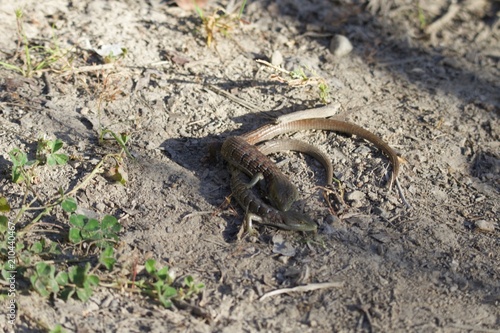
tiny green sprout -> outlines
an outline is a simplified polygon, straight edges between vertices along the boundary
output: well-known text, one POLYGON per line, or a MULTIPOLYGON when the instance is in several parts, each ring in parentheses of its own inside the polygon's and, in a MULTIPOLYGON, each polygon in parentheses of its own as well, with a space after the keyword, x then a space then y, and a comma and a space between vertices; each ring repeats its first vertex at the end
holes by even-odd
POLYGON ((173 271, 169 271, 169 267, 165 266, 159 270, 156 269, 156 260, 152 259, 148 259, 145 264, 145 268, 148 273, 149 274, 155 278, 163 281, 170 285, 172 284, 175 278, 175 273, 174 275, 173 271))
POLYGON ((158 280, 154 285, 156 291, 160 302, 165 308, 168 308, 172 306, 172 302, 171 299, 175 297, 177 294, 177 290, 174 288, 170 286, 163 281, 162 280, 158 280))
POLYGON ((59 290, 59 285, 55 277, 55 267, 44 262, 40 262, 35 265, 35 270, 34 274, 30 276, 30 281, 33 287, 40 295, 44 297, 48 297, 52 293, 57 293, 59 290))
POLYGON ((51 333, 67 333, 67 330, 63 328, 60 324, 58 324, 48 332, 51 333))
POLYGON ((77 203, 75 199, 71 197, 67 197, 61 202, 61 206, 64 211, 68 213, 72 213, 76 211, 77 207, 77 203))
POLYGON ((1 234, 5 233, 8 229, 8 218, 6 216, 0 215, 0 234, 1 234))
POLYGON ((308 78, 303 69, 304 68, 298 68, 293 71, 290 72, 290 77, 293 79, 307 80, 308 78))
POLYGON ((196 12, 200 18, 206 34, 206 43, 209 48, 215 39, 215 33, 219 32, 224 36, 228 36, 229 34, 242 19, 241 19, 247 0, 244 0, 237 13, 228 13, 224 10, 220 8, 215 10, 211 15, 205 15, 202 10, 194 0, 194 7, 196 12))
POLYGON ((134 158, 130 153, 126 145, 130 138, 130 134, 126 133, 120 133, 119 135, 114 132, 114 131, 104 128, 103 130, 102 128, 99 138, 99 142, 102 143, 106 134, 110 134, 112 136, 122 149, 122 153, 124 152, 128 157, 134 159, 134 158))
POLYGON ((16 8, 14 12, 15 12, 16 19, 22 19, 23 15, 23 12, 21 8, 16 8))
MULTIPOLYGON (((43 69, 50 68, 54 63, 58 62, 67 56, 69 52, 62 52, 57 45, 57 42, 53 43, 56 45, 54 48, 50 47, 35 45, 37 46, 30 46, 30 43, 25 32, 22 20, 23 18, 23 13, 22 9, 16 9, 15 12, 17 28, 18 41, 18 45, 22 46, 24 52, 23 65, 17 66, 19 65, 11 64, 6 62, 0 61, 0 65, 6 68, 17 72, 26 77, 31 77, 34 73, 43 69), (38 59, 42 59, 38 62, 34 61, 38 59)), ((67 60, 59 70, 63 68, 69 68, 67 60)))
POLYGON ((6 198, 2 196, 0 196, 0 212, 9 212, 10 210, 10 206, 6 198))
POLYGON ((156 274, 156 260, 152 259, 148 259, 145 263, 145 268, 148 273, 149 274, 153 276, 157 275, 156 274))
POLYGON ((99 278, 95 275, 89 274, 90 268, 90 263, 87 262, 85 267, 79 266, 71 266, 68 272, 64 276, 66 283, 65 287, 61 293, 61 296, 66 300, 75 295, 79 299, 85 303, 92 295, 94 287, 99 285, 99 278))
POLYGON ((418 19, 420 24, 420 28, 423 29, 427 26, 427 24, 425 16, 423 9, 419 6, 418 7, 418 19))
POLYGON ((327 104, 330 96, 330 89, 329 87, 326 83, 322 82, 318 85, 320 99, 322 103, 327 104))
POLYGON ((46 162, 50 166, 58 165, 62 165, 66 164, 69 158, 67 154, 55 153, 62 148, 63 144, 62 140, 58 139, 54 140, 48 140, 40 139, 38 143, 37 150, 37 159, 42 163, 46 162))
POLYGON ((38 241, 32 244, 30 248, 29 248, 31 252, 35 253, 36 254, 40 254, 43 250, 44 243, 45 243, 42 238, 42 241, 38 241))
POLYGON ((105 266, 107 270, 111 271, 112 270, 115 263, 116 263, 116 259, 114 257, 114 251, 113 247, 106 247, 102 253, 100 255, 99 259, 99 263, 100 263, 105 266))
POLYGON ((27 154, 19 149, 17 148, 13 148, 9 153, 9 155, 13 163, 11 177, 12 175, 12 181, 15 183, 19 183, 25 180, 25 175, 24 170, 23 168, 29 164, 30 164, 28 161, 27 154))
POLYGON ((155 291, 159 301, 165 308, 172 307, 172 298, 176 297, 178 294, 177 290, 171 286, 175 278, 173 271, 169 270, 168 266, 165 266, 157 271, 156 264, 156 260, 150 259, 145 262, 145 268, 146 272, 156 280, 152 285, 155 291))
POLYGON ((192 296, 193 295, 197 294, 206 286, 202 283, 196 283, 193 278, 193 277, 189 275, 184 278, 184 286, 187 287, 186 297, 188 298, 192 296))

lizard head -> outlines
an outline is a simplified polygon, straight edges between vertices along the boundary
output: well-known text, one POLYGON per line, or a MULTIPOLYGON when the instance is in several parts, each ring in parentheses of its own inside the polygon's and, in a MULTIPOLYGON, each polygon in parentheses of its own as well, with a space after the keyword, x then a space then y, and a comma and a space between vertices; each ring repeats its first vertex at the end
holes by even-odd
POLYGON ((282 212, 283 220, 283 225, 280 225, 282 229, 298 231, 316 231, 317 227, 316 223, 308 216, 293 210, 291 211, 282 212))

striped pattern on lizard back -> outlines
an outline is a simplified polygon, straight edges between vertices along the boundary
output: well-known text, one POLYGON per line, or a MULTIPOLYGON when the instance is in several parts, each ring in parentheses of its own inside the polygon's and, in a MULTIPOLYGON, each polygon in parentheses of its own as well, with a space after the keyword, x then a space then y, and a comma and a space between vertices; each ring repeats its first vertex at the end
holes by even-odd
POLYGON ((283 211, 287 211, 294 202, 298 199, 299 195, 297 189, 273 162, 265 155, 258 150, 258 148, 250 144, 240 137, 234 136, 226 139, 223 144, 221 150, 222 156, 228 163, 244 172, 251 177, 258 173, 262 173, 265 179, 269 197, 271 204, 279 210, 283 211))

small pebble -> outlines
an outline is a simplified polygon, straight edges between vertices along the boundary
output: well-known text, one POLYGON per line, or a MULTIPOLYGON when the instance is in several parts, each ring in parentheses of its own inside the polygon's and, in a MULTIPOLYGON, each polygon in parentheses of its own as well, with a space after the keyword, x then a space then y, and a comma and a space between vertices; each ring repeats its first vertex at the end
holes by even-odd
POLYGON ((365 194, 363 192, 359 191, 353 191, 347 195, 347 200, 351 202, 351 206, 356 207, 361 207, 361 201, 365 198, 365 194))
POLYGON ((103 212, 106 208, 106 207, 103 203, 99 202, 101 203, 97 203, 95 206, 95 207, 98 211, 103 212))
POLYGON ((93 302, 88 302, 87 308, 85 309, 84 310, 82 314, 84 315, 82 316, 86 316, 91 313, 98 310, 99 309, 99 305, 93 302))
POLYGON ((380 207, 375 207, 373 210, 373 214, 374 214, 383 218, 388 218, 389 216, 388 212, 382 208, 380 207))
POLYGON ((336 229, 332 227, 332 226, 328 224, 324 224, 323 227, 323 233, 326 235, 330 235, 334 233, 336 229))
POLYGON ((494 223, 489 221, 483 220, 479 220, 475 222, 475 227, 481 232, 494 232, 495 228, 494 223))
POLYGON ((332 39, 330 45, 330 51, 334 56, 339 57, 343 57, 347 55, 352 51, 353 47, 351 43, 348 38, 342 35, 335 35, 332 39))
POLYGON ((282 255, 283 256, 280 256, 276 259, 280 262, 284 264, 287 264, 290 258, 290 257, 282 255))
POLYGON ((113 300, 114 300, 113 296, 109 295, 104 298, 104 299, 101 303, 101 308, 108 308, 113 300))
POLYGON ((280 51, 276 50, 272 53, 271 60, 272 65, 277 66, 281 66, 283 63, 283 57, 280 51))
POLYGON ((455 270, 457 270, 459 266, 459 262, 456 260, 452 260, 450 264, 450 269, 455 272, 457 271, 455 270))
POLYGON ((352 201, 360 201, 365 198, 365 193, 364 193, 361 191, 353 191, 347 195, 347 200, 352 201))
POLYGON ((296 250, 295 249, 289 242, 281 240, 281 241, 275 241, 276 235, 273 239, 274 246, 273 247, 273 253, 280 254, 283 256, 291 257, 295 255, 296 254, 296 250))

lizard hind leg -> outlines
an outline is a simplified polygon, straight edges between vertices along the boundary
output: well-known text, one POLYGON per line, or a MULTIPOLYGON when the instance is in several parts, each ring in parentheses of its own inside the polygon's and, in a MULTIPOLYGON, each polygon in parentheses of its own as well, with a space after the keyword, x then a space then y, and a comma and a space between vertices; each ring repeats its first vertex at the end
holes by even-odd
POLYGON ((255 235, 259 233, 254 229, 253 228, 253 222, 261 223, 262 219, 261 217, 255 214, 248 211, 248 209, 247 208, 245 215, 244 222, 240 229, 240 230, 237 235, 237 239, 240 240, 245 233, 245 232, 250 235, 255 235))

